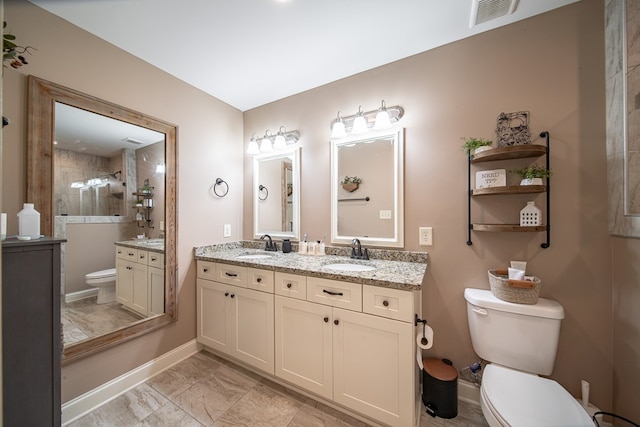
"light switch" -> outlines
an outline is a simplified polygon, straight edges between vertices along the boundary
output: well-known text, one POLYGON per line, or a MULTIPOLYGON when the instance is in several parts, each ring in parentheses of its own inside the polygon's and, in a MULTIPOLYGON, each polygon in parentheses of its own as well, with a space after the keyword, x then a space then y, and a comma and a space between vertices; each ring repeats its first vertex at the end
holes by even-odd
POLYGON ((231 224, 225 224, 223 228, 223 237, 231 237, 231 224))
POLYGON ((391 219, 391 210, 380 210, 379 213, 379 218, 382 219, 391 219))

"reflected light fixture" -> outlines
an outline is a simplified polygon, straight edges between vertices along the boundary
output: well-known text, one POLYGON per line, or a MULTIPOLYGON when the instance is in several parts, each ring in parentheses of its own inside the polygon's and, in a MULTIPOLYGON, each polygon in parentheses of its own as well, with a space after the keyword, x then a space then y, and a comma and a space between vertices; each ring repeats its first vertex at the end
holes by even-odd
POLYGON ((262 138, 256 138, 255 132, 252 136, 247 148, 247 154, 254 155, 271 152, 275 150, 281 150, 287 148, 287 146, 295 144, 300 140, 300 134, 297 130, 287 131, 284 126, 280 126, 278 133, 274 136, 269 129, 267 130, 262 138))
POLYGON ((164 163, 158 163, 156 167, 155 173, 165 173, 166 169, 166 167, 164 163))
POLYGON ((336 119, 332 122, 331 129, 331 138, 336 139, 346 137, 348 133, 355 134, 362 134, 368 132, 369 128, 376 130, 382 130, 390 128, 393 124, 398 122, 404 116, 404 108, 397 106, 387 107, 385 101, 382 99, 380 109, 364 112, 361 105, 357 113, 351 116, 342 117, 339 111, 336 119))

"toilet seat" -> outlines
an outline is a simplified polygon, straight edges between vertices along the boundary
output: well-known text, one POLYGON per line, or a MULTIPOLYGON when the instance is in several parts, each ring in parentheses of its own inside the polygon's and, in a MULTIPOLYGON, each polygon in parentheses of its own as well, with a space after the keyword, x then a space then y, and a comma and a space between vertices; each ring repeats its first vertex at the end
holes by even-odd
POLYGON ((543 426, 548 427, 593 427, 594 423, 579 403, 561 386, 555 381, 534 375, 493 364, 488 364, 484 369, 481 388, 481 399, 486 407, 497 422, 504 426, 531 427, 543 426))
POLYGON ((87 284, 97 284, 110 282, 115 281, 116 277, 116 269, 114 268, 107 269, 98 271, 86 274, 85 276, 85 280, 87 284))

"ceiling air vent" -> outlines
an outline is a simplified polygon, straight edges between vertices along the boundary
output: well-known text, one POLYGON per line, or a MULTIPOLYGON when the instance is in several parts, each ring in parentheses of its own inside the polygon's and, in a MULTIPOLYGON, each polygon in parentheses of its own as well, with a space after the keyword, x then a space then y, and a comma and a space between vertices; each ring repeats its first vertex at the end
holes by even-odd
POLYGON ((472 0, 472 6, 470 23, 470 27, 513 13, 517 6, 518 0, 472 0))

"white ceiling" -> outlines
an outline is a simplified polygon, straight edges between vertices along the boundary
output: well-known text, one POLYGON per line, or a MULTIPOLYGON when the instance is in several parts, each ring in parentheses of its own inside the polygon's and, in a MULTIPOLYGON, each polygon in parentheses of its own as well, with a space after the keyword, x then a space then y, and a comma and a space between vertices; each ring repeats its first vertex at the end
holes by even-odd
MULTIPOLYGON (((567 5, 579 0, 519 0, 514 13, 470 27, 472 0, 100 0, 30 0, 31 2, 121 48, 186 82, 243 111, 250 109, 455 41, 567 5)), ((482 0, 497 3, 510 0, 482 0)))

